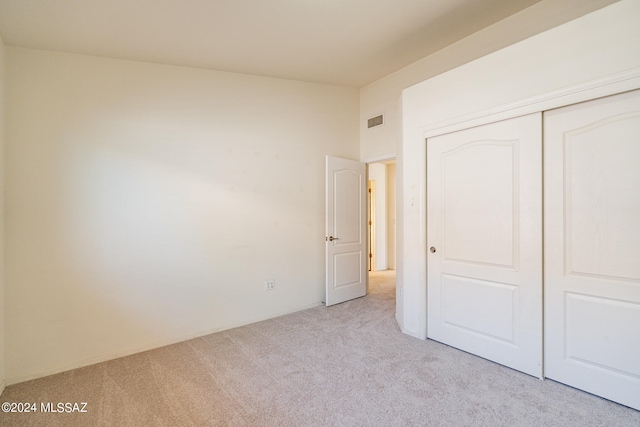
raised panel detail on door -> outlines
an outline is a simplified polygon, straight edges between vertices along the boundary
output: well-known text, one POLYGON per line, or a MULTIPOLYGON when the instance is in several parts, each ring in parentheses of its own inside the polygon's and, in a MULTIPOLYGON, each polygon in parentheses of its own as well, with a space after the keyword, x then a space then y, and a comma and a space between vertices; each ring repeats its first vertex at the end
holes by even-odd
POLYGON ((545 113, 545 376, 635 408, 640 410, 640 90, 558 109, 545 113))
POLYGON ((445 324, 463 329, 469 332, 480 335, 486 338, 499 340, 503 342, 515 344, 515 337, 518 335, 516 321, 514 314, 517 313, 518 287, 513 285, 443 274, 443 320, 445 324), (490 312, 486 312, 484 307, 496 307, 490 312), (476 322, 479 317, 484 318, 482 323, 476 322))
POLYGON ((538 377, 542 376, 542 169, 541 114, 534 114, 427 139, 427 245, 430 249, 428 261, 428 337, 538 377))
POLYGON ((632 255, 640 253, 640 221, 634 208, 638 206, 637 182, 639 178, 640 161, 640 112, 614 116, 565 132, 563 136, 564 154, 564 174, 566 265, 567 273, 635 280, 640 280, 640 261, 632 255), (624 254, 616 248, 627 248, 624 254))
POLYGON ((359 250, 354 252, 340 253, 334 255, 334 282, 333 287, 336 289, 347 286, 362 284, 363 279, 361 269, 360 267, 362 263, 362 254, 359 250))
POLYGON ((333 217, 333 234, 340 237, 335 245, 359 244, 364 237, 361 232, 362 225, 364 220, 364 212, 361 205, 362 188, 364 177, 360 172, 351 170, 336 170, 333 175, 334 206, 333 217))
POLYGON ((442 153, 443 189, 443 256, 445 260, 475 263, 507 267, 514 267, 514 246, 517 246, 517 190, 514 186, 518 179, 517 161, 518 141, 480 140, 469 142, 458 148, 442 153), (486 190, 491 187, 491 199, 488 204, 486 190), (473 176, 474 180, 469 180, 468 176, 473 176))
POLYGON ((585 364, 590 368, 607 372, 613 375, 619 375, 640 379, 640 340, 628 342, 628 328, 620 328, 620 325, 633 325, 640 316, 640 304, 599 297, 576 294, 567 292, 565 296, 565 323, 566 339, 564 353, 565 358, 578 363, 585 364), (586 329, 593 332, 588 334, 581 333, 586 329))

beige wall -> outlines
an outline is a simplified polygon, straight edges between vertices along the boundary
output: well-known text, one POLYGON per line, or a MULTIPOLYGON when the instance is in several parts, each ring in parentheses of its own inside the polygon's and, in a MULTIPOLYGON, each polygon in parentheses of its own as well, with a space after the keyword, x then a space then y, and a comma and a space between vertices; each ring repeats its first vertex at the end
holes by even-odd
POLYGON ((4 124, 5 110, 5 47, 0 37, 0 394, 4 390, 6 377, 5 372, 5 305, 4 297, 5 291, 5 278, 4 231, 5 227, 4 214, 4 175, 5 163, 4 159, 5 143, 5 122, 4 124))
POLYGON ((406 88, 541 32, 600 8, 618 0, 543 0, 528 8, 416 62, 361 89, 360 94, 360 157, 364 162, 397 157, 399 153, 399 145, 402 139, 402 91, 406 88), (385 125, 367 129, 367 119, 379 114, 385 114, 385 125))
POLYGON ((395 270, 396 268, 396 163, 386 165, 387 186, 387 239, 388 249, 387 253, 388 263, 388 268, 395 270))
POLYGON ((7 52, 7 219, 6 360, 8 384, 314 306, 321 303, 324 291, 324 155, 358 159, 358 93, 356 89, 169 66, 8 47, 7 52), (276 291, 264 292, 264 280, 276 279, 276 291))

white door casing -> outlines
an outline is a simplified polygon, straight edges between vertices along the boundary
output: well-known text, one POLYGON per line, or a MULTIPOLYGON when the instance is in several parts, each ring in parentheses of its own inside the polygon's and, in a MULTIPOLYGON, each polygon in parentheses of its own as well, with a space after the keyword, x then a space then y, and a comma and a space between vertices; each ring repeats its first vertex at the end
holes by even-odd
POLYGON ((367 187, 366 164, 359 162, 331 156, 326 156, 326 289, 325 304, 329 306, 366 295, 367 291, 367 249, 366 226, 366 199, 367 187))
POLYGON ((640 410, 640 90, 621 94, 545 112, 545 254, 545 376, 640 410))
POLYGON ((537 377, 542 377, 542 119, 540 112, 427 139, 427 231, 428 263, 428 337, 537 377))

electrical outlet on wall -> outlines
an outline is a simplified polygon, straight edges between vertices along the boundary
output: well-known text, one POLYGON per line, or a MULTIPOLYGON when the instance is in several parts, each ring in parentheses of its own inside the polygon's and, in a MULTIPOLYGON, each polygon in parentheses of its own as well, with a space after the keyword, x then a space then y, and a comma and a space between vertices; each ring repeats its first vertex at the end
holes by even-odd
POLYGON ((267 291, 274 290, 275 288, 275 279, 265 280, 265 285, 264 290, 267 291))

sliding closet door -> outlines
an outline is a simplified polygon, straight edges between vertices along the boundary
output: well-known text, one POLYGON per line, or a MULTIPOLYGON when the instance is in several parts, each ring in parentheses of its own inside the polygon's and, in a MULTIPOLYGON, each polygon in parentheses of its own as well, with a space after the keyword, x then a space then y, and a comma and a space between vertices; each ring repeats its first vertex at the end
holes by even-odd
POLYGON ((542 377, 542 115, 538 113, 431 138, 427 142, 427 174, 428 320, 428 337, 535 376, 542 377))
POLYGON ((558 109, 545 114, 545 376, 640 410, 640 90, 558 109))

